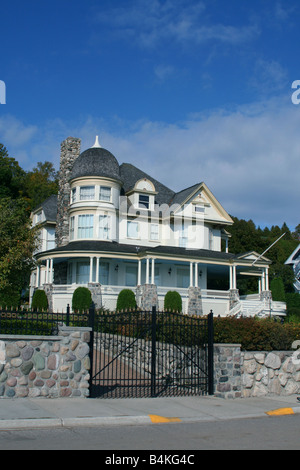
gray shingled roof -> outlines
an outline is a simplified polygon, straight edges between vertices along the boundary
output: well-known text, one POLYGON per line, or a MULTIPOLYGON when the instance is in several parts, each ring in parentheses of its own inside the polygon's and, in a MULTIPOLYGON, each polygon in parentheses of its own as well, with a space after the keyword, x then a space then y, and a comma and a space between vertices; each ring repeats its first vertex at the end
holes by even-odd
POLYGON ((41 209, 44 211, 45 217, 47 221, 54 222, 56 221, 57 209, 57 195, 52 195, 49 197, 40 204, 33 209, 33 212, 35 212, 39 209, 41 209))
POLYGON ((100 176, 112 178, 120 181, 119 165, 117 160, 112 153, 105 149, 96 147, 88 149, 81 153, 79 157, 74 162, 70 177, 70 180, 80 177, 89 176, 100 176))
MULTIPOLYGON (((204 259, 217 259, 228 260, 236 258, 235 254, 202 249, 198 249, 192 250, 179 247, 165 246, 148 247, 135 245, 121 244, 117 242, 96 241, 83 240, 81 241, 71 241, 68 245, 53 249, 48 251, 48 253, 64 252, 68 253, 77 252, 104 252, 136 254, 142 254, 153 253, 172 256, 181 256, 195 259, 199 258, 204 259)), ((44 257, 45 252, 41 253, 44 257)))

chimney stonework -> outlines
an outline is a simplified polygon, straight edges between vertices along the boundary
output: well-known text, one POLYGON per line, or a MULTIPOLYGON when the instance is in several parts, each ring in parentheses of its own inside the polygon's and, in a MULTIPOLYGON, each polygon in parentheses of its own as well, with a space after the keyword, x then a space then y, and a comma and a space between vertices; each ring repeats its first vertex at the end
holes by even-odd
POLYGON ((61 143, 60 167, 59 176, 58 208, 57 213, 56 238, 56 243, 57 247, 66 246, 69 242, 69 215, 68 211, 70 202, 70 188, 69 179, 75 159, 80 155, 81 139, 77 138, 69 137, 61 143))

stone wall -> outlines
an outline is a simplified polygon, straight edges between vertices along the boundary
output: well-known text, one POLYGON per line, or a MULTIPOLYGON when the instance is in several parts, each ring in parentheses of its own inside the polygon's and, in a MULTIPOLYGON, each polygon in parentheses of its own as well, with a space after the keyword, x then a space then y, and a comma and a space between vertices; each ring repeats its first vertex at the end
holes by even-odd
POLYGON ((62 397, 87 397, 89 393, 90 362, 89 353, 90 328, 84 328, 60 327, 58 336, 43 337, 33 336, 14 336, 4 335, 0 336, 0 398, 33 397, 47 397, 51 398, 62 397))
POLYGON ((214 370, 215 378, 215 395, 219 397, 228 398, 238 398, 259 397, 271 395, 282 396, 286 396, 300 393, 300 365, 294 360, 293 351, 251 352, 242 352, 239 345, 216 345, 215 346, 214 370))

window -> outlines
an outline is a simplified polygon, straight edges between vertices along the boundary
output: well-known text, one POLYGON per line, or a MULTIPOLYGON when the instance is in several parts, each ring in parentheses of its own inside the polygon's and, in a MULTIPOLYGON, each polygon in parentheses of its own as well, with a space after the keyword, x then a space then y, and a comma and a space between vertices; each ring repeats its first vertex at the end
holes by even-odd
POLYGON ((111 188, 109 187, 104 186, 100 186, 99 199, 103 201, 107 201, 110 202, 111 198, 111 188))
POLYGON ((76 283, 79 284, 87 284, 89 281, 90 263, 88 262, 77 262, 76 269, 76 283))
POLYGON ((130 238, 139 238, 139 226, 138 222, 130 221, 128 221, 127 224, 127 237, 130 238))
POLYGON ((190 274, 189 269, 185 268, 178 268, 177 271, 177 287, 181 288, 185 288, 189 287, 190 281, 190 274))
POLYGON ((135 266, 126 266, 125 277, 125 285, 128 286, 136 286, 137 284, 137 267, 135 266))
POLYGON ((145 195, 139 195, 139 206, 140 208, 149 209, 149 196, 145 195))
POLYGON ((55 228, 48 228, 47 231, 47 249, 54 249, 55 247, 55 228))
POLYGON ((91 200, 95 199, 95 187, 93 186, 82 186, 84 187, 80 187, 80 200, 91 200))
POLYGON ((110 217, 107 215, 100 215, 99 218, 99 238, 102 239, 106 240, 110 238, 110 217))
POLYGON ((187 246, 188 238, 188 227, 184 227, 184 224, 182 224, 181 230, 179 234, 179 246, 185 248, 187 246))
POLYGON ((99 269, 99 281, 101 285, 108 285, 109 281, 109 263, 107 262, 100 262, 99 269))
POLYGON ((70 218, 70 240, 73 240, 74 238, 74 232, 75 222, 75 218, 74 216, 70 218))
POLYGON ((71 194, 71 203, 75 203, 76 201, 76 188, 73 188, 71 194))
POLYGON ((42 220, 42 211, 39 211, 36 215, 36 223, 39 224, 42 220))
POLYGON ((93 224, 94 216, 89 214, 85 215, 79 215, 78 218, 78 238, 92 238, 93 236, 93 224))
POLYGON ((151 224, 150 229, 150 240, 151 240, 155 241, 159 239, 159 225, 157 224, 151 224))

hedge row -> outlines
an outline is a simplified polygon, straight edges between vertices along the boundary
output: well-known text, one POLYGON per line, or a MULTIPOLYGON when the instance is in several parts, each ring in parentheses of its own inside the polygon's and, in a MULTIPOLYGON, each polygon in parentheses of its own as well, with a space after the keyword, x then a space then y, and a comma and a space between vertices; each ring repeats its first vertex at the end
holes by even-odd
POLYGON ((295 323, 282 323, 269 318, 259 319, 254 317, 250 318, 239 318, 227 317, 219 318, 214 318, 214 343, 236 343, 241 344, 242 350, 253 351, 290 350, 293 342, 300 339, 300 325, 295 323))

